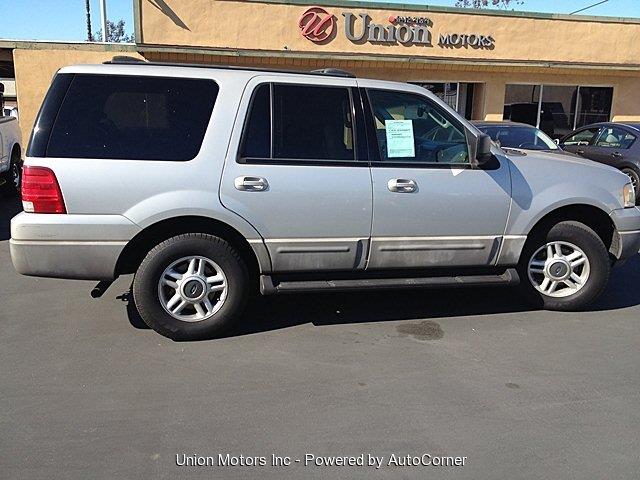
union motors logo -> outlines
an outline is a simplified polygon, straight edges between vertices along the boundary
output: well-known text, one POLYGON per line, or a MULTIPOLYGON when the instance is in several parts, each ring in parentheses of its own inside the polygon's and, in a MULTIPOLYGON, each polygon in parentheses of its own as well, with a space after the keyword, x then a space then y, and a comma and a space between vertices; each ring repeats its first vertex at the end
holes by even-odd
POLYGON ((320 43, 330 38, 334 32, 336 24, 336 17, 321 7, 310 7, 301 15, 298 24, 302 36, 316 43, 320 43))
MULTIPOLYGON (((423 17, 391 14, 387 18, 388 23, 375 23, 370 15, 362 12, 357 14, 342 11, 343 33, 347 40, 358 45, 369 43, 376 45, 387 45, 420 46, 430 48, 434 47, 432 40, 433 21, 429 18, 423 17)), ((314 6, 306 9, 299 18, 298 25, 301 35, 307 39, 317 44, 328 44, 337 36, 338 19, 322 7, 314 6)), ((496 40, 491 35, 474 33, 439 33, 438 48, 457 49, 479 49, 494 50, 496 40)))

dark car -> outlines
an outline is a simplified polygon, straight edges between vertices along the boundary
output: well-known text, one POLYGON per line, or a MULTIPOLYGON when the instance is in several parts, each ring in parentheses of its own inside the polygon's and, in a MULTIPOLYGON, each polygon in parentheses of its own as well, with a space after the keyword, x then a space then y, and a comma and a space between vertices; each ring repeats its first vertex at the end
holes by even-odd
POLYGON ((474 121, 473 124, 482 132, 490 136, 493 141, 502 148, 512 149, 544 151, 553 153, 566 154, 554 141, 541 130, 533 126, 527 124, 507 121, 474 121))
POLYGON ((640 201, 640 192, 637 187, 640 180, 640 144, 637 140, 640 135, 640 123, 617 123, 608 122, 589 125, 576 130, 560 140, 560 145, 563 149, 589 159, 615 167, 619 169, 630 177, 636 192, 636 202, 640 201))

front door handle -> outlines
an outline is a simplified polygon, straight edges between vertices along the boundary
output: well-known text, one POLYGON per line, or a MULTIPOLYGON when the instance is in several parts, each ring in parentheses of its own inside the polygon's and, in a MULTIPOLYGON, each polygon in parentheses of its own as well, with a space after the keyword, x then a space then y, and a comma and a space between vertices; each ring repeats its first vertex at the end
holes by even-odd
POLYGON ((584 150, 579 149, 577 151, 576 149, 576 153, 579 155, 583 155, 584 154, 584 150))
POLYGON ((397 193, 412 193, 417 191, 417 184, 414 180, 408 179, 390 179, 388 182, 388 187, 389 191, 397 193))
POLYGON ((266 191, 268 188, 268 183, 266 179, 262 177, 250 176, 240 176, 235 179, 234 185, 237 190, 244 191, 266 191))
POLYGON ((621 158, 623 155, 622 154, 618 152, 614 152, 613 154, 612 152, 612 156, 615 158, 621 158))

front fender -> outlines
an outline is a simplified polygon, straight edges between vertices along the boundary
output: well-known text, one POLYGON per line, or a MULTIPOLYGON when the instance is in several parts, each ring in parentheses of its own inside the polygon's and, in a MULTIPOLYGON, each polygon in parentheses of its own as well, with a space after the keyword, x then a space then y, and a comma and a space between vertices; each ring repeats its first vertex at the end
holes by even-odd
POLYGON ((550 213, 563 207, 582 205, 598 208, 608 215, 619 205, 616 198, 604 189, 597 187, 592 187, 589 192, 582 191, 574 185, 566 184, 557 184, 543 190, 532 197, 527 208, 522 208, 523 204, 518 202, 514 196, 512 209, 507 227, 507 235, 527 235, 541 219, 550 213))
POLYGON ((527 235, 541 219, 551 212, 560 208, 573 205, 585 205, 598 208, 608 215, 614 210, 622 207, 621 202, 622 188, 629 178, 615 169, 584 160, 562 159, 548 155, 531 155, 517 159, 510 156, 512 181, 512 206, 506 230, 507 235, 527 235))

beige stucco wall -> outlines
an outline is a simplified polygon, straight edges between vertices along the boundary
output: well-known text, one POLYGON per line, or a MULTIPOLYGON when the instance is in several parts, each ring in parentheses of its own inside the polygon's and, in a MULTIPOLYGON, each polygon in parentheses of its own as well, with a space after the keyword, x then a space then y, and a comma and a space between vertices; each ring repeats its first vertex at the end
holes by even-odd
MULTIPOLYGON (((91 51, 76 49, 70 49, 58 50, 54 49, 32 50, 15 49, 13 54, 18 102, 20 125, 25 143, 29 138, 36 116, 53 77, 57 70, 64 66, 75 64, 90 64, 101 63, 110 59, 118 52, 108 51, 91 51)), ((134 53, 127 53, 127 55, 138 56, 134 53)))
POLYGON ((257 58, 195 54, 167 53, 145 53, 146 58, 154 61, 242 65, 257 67, 307 70, 330 67, 345 69, 363 77, 400 81, 429 81, 476 82, 484 86, 475 94, 480 105, 473 106, 475 119, 502 120, 506 84, 512 83, 558 85, 609 86, 614 88, 612 108, 612 121, 640 121, 640 72, 625 72, 610 70, 561 69, 522 67, 495 67, 483 65, 474 66, 438 65, 431 65, 427 63, 410 63, 376 61, 338 60, 330 58, 303 58, 261 57, 257 58))
POLYGON ((638 64, 640 57, 640 24, 565 20, 483 15, 468 13, 447 13, 356 7, 324 7, 337 18, 337 36, 325 45, 318 45, 302 37, 297 26, 299 17, 310 6, 243 1, 211 0, 140 0, 142 39, 145 44, 213 47, 217 48, 326 53, 374 54, 498 60, 561 62, 575 63, 638 64), (411 46, 364 43, 357 45, 345 38, 343 11, 354 13, 367 12, 375 23, 389 25, 388 17, 393 14, 429 17, 433 22, 433 46, 411 46), (442 48, 437 45, 440 33, 470 33, 490 35, 495 39, 495 48, 491 50, 467 48, 442 48))
MULTIPOLYGON (((384 10, 365 7, 326 7, 337 19, 337 36, 325 45, 317 45, 302 37, 297 27, 298 18, 309 6, 232 0, 136 0, 140 8, 139 49, 148 60, 243 65, 311 70, 315 68, 334 67, 353 71, 357 76, 405 81, 456 81, 481 83, 474 99, 473 114, 476 119, 498 120, 502 118, 506 83, 559 85, 613 86, 612 117, 614 121, 640 121, 640 23, 557 20, 457 13, 384 10), (369 13, 377 23, 388 24, 389 14, 424 16, 432 19, 433 47, 370 44, 354 44, 344 37, 342 11, 369 13), (438 35, 445 32, 491 34, 496 41, 494 50, 444 49, 437 46, 438 35)), ((61 66, 83 63, 99 63, 111 58, 119 47, 115 45, 82 44, 66 47, 17 48, 13 53, 21 124, 25 138, 29 137, 36 114, 54 74, 61 66)), ((129 56, 136 53, 120 52, 129 56)))

